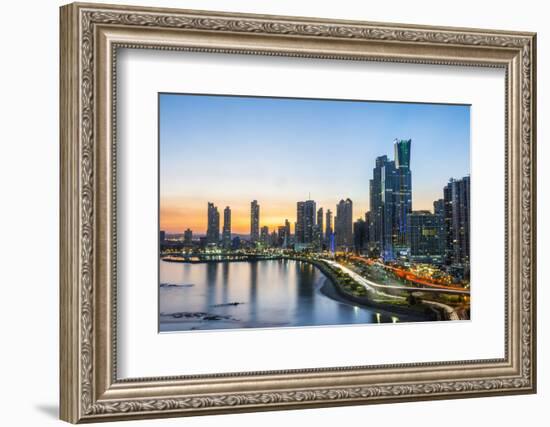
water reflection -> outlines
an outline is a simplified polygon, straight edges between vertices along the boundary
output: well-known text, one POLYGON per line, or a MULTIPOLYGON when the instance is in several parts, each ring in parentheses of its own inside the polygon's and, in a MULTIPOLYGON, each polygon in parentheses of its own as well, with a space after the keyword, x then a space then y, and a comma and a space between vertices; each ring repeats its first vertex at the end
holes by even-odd
POLYGON ((299 326, 356 324, 394 321, 390 316, 381 315, 375 311, 339 301, 328 296, 334 294, 332 285, 320 270, 311 264, 288 260, 267 260, 269 261, 193 264, 160 262, 160 281, 178 286, 160 287, 160 331, 182 331, 198 329, 224 329, 299 326))

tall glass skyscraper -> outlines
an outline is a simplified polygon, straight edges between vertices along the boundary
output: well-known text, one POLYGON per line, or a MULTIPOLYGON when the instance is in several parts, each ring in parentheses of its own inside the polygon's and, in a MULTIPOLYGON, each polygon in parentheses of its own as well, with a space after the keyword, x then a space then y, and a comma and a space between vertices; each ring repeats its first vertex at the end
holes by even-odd
POLYGON ((250 239, 253 244, 259 241, 259 237, 260 232, 259 228, 260 220, 260 206, 256 200, 251 201, 251 208, 250 231, 250 239))
POLYGON ((217 207, 213 203, 209 202, 208 204, 207 217, 207 230, 206 243, 212 245, 218 245, 220 238, 220 216, 217 207))
POLYGON ((319 242, 321 246, 321 248, 324 240, 324 235, 323 224, 324 220, 323 215, 323 209, 321 206, 317 211, 317 225, 319 232, 319 242))
POLYGON ((394 193, 395 203, 395 227, 394 250, 397 252, 402 251, 406 252, 409 250, 407 240, 408 236, 407 221, 407 217, 412 211, 412 186, 410 165, 411 147, 411 139, 407 140, 396 140, 394 142, 394 157, 396 172, 396 176, 394 193))
POLYGON ((376 158, 373 177, 370 181, 370 196, 369 233, 369 247, 372 252, 377 252, 386 260, 393 260, 401 253, 409 253, 408 238, 407 217, 412 211, 412 183, 410 166, 411 140, 394 140, 394 160, 390 161, 386 155, 376 158))
POLYGON ((231 247, 231 210, 229 206, 227 206, 224 210, 224 219, 222 235, 222 244, 223 248, 228 249, 232 248, 231 247))
POLYGON ((470 254, 470 177, 466 176, 459 180, 451 179, 444 189, 445 220, 446 236, 446 264, 462 266, 467 274, 469 270, 470 254))
POLYGON ((332 211, 328 208, 325 215, 325 235, 326 243, 327 247, 330 246, 330 243, 333 232, 332 223, 332 211))
POLYGON ((429 211, 421 210, 423 211, 414 211, 408 215, 408 245, 410 249, 410 256, 411 260, 423 262, 432 262, 441 260, 440 225, 437 214, 433 214, 429 211))
POLYGON ((335 226, 335 231, 336 245, 338 249, 349 250, 353 247, 353 202, 349 199, 339 201, 336 209, 335 226))
POLYGON ((308 244, 313 243, 314 234, 314 228, 316 224, 316 202, 312 200, 307 200, 305 201, 297 202, 297 219, 295 229, 295 237, 296 243, 303 244, 308 244))

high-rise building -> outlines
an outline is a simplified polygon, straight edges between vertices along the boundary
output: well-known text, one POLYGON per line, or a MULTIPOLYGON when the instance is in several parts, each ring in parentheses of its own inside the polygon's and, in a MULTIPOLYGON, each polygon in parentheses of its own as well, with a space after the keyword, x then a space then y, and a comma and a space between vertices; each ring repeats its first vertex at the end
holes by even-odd
POLYGON ((335 235, 337 248, 341 250, 350 250, 353 246, 353 203, 349 198, 345 200, 341 200, 337 206, 335 221, 335 235))
POLYGON ((470 252, 470 177, 466 176, 459 180, 451 179, 448 184, 444 187, 444 201, 446 241, 446 249, 445 260, 447 264, 452 264, 462 266, 465 274, 469 274, 470 252))
POLYGON ((259 238, 260 211, 260 206, 256 200, 251 201, 251 208, 250 231, 250 242, 254 243, 258 242, 259 238))
POLYGON ((395 174, 395 164, 385 155, 376 158, 375 165, 373 172, 373 177, 370 181, 370 201, 371 223, 370 244, 371 248, 377 248, 381 256, 385 259, 393 259, 392 217, 393 207, 393 177, 395 174))
POLYGON ((319 241, 319 246, 322 248, 324 240, 324 235, 323 224, 324 220, 323 215, 323 209, 321 206, 317 211, 317 223, 318 231, 319 237, 318 235, 319 241))
POLYGON ((286 226, 278 226, 277 229, 277 235, 276 246, 281 247, 286 247, 285 245, 287 240, 286 237, 286 226))
POLYGON ((282 246, 285 248, 289 247, 291 244, 291 228, 290 223, 287 218, 286 220, 285 218, 285 241, 284 241, 282 246))
POLYGON ((220 218, 219 213, 217 207, 213 203, 209 202, 208 204, 207 219, 207 230, 206 243, 209 245, 218 245, 220 238, 220 218))
POLYGON ((329 247, 332 234, 333 234, 332 221, 332 211, 328 208, 325 217, 325 238, 327 247, 329 247))
POLYGON ((314 237, 314 228, 316 224, 316 203, 312 200, 307 200, 305 201, 297 202, 297 218, 295 232, 295 239, 297 244, 309 244, 313 243, 314 237))
POLYGON ((184 232, 184 245, 188 246, 192 246, 193 234, 192 230, 188 228, 184 232))
POLYGON ((366 236, 367 238, 367 223, 361 218, 353 223, 353 241, 354 251, 357 253, 362 253, 366 249, 367 243, 366 236))
POLYGON ((414 211, 408 215, 408 245, 410 249, 410 257, 412 261, 429 262, 440 261, 442 257, 441 248, 440 222, 438 216, 428 211, 414 211))
POLYGON ((166 238, 166 232, 164 230, 160 230, 159 235, 159 240, 161 244, 165 242, 166 238))
POLYGON ((266 247, 270 246, 270 239, 269 230, 268 226, 262 226, 260 232, 260 241, 264 247, 266 247))
POLYGON ((229 206, 227 206, 224 210, 224 219, 222 235, 222 244, 223 248, 228 249, 231 247, 231 210, 229 206))
POLYGON ((231 248, 233 250, 239 250, 241 246, 241 241, 239 236, 237 236, 232 239, 231 248))
POLYGON ((394 225, 395 230, 394 249, 397 252, 408 252, 408 237, 407 220, 408 216, 412 211, 412 186, 410 165, 411 147, 411 139, 407 140, 396 140, 394 142, 394 158, 396 173, 394 196, 395 200, 394 225))
POLYGON ((370 212, 368 221, 369 233, 369 247, 372 252, 376 251, 386 260, 392 260, 401 255, 408 255, 409 251, 408 242, 407 216, 412 212, 412 183, 410 166, 411 146, 411 139, 407 140, 394 140, 394 161, 390 161, 387 156, 379 156, 376 160, 373 172, 373 177, 370 181, 370 212))
POLYGON ((278 235, 277 231, 273 230, 274 231, 270 234, 269 245, 269 246, 273 247, 277 247, 278 245, 278 235))
POLYGON ((444 199, 439 199, 433 202, 434 212, 438 225, 438 231, 440 247, 439 252, 443 260, 445 260, 446 246, 446 242, 447 236, 446 238, 445 215, 445 203, 444 199))

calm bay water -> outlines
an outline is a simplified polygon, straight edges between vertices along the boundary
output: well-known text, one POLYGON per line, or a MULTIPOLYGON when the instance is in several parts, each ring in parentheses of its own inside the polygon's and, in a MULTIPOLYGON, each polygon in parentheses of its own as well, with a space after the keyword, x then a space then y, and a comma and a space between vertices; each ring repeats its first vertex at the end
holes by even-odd
POLYGON ((251 328, 297 326, 359 324, 392 321, 387 315, 377 315, 376 311, 339 301, 328 296, 334 294, 332 284, 318 268, 308 263, 290 260, 270 260, 254 262, 235 262, 192 264, 160 261, 160 331, 185 331, 189 330, 251 328))

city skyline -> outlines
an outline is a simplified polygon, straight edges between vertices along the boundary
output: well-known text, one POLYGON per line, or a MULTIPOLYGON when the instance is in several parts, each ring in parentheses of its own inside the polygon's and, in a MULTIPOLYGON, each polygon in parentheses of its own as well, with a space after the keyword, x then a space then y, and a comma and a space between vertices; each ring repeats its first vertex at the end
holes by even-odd
MULTIPOLYGON (((370 194, 369 183, 376 158, 385 155, 392 157, 394 139, 412 139, 414 148, 412 164, 414 192, 412 210, 433 210, 434 201, 443 198, 442 189, 451 178, 461 178, 469 173, 469 107, 461 105, 405 104, 376 102, 179 95, 160 95, 160 162, 161 168, 160 227, 168 233, 180 233, 189 228, 196 235, 207 235, 207 204, 211 202, 222 209, 227 206, 231 209, 231 233, 245 235, 251 232, 250 214, 252 201, 256 200, 261 209, 258 228, 267 226, 270 232, 285 224, 287 218, 293 226, 297 219, 296 202, 315 199, 317 211, 307 214, 319 216, 317 210, 336 212, 340 200, 351 200, 353 204, 353 222, 370 210, 370 194), (357 129, 361 115, 365 118, 365 135, 357 129), (216 120, 216 126, 207 126, 208 120, 216 120)), ((221 230, 217 224, 216 235, 221 230)))

